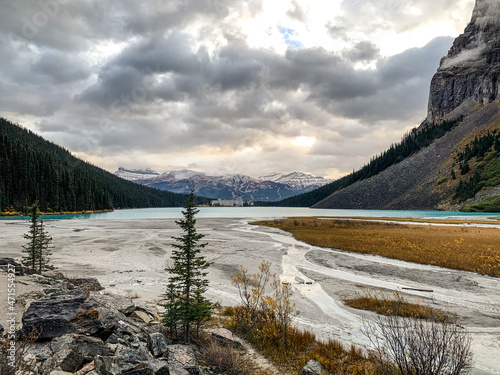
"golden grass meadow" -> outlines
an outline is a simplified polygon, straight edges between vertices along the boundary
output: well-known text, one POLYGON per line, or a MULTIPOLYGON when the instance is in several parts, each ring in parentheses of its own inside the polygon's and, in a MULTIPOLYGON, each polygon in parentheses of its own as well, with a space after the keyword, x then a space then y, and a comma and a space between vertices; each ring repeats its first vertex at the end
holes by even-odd
POLYGON ((496 228, 489 228, 469 226, 447 226, 389 223, 373 221, 321 218, 304 218, 298 217, 278 220, 269 220, 254 222, 250 224, 277 228, 289 232, 298 240, 316 246, 338 249, 358 253, 378 255, 385 257, 418 263, 475 272, 496 277, 500 277, 500 231, 496 228))

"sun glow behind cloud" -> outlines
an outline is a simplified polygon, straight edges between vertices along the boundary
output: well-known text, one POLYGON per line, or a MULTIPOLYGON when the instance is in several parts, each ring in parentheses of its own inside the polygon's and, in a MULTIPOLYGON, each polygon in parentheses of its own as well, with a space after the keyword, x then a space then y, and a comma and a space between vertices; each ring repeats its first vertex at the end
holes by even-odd
POLYGON ((83 0, 78 2, 60 2, 61 8, 32 39, 22 35, 23 21, 43 11, 38 2, 8 2, 16 5, 0 9, 0 69, 0 114, 20 123, 106 169, 113 171, 118 167, 166 169, 167 165, 197 165, 200 170, 260 175, 270 172, 299 170, 320 175, 339 175, 361 166, 373 155, 399 139, 409 125, 413 126, 425 117, 428 84, 441 58, 448 50, 454 37, 463 30, 470 17, 474 0, 441 1, 431 0, 396 1, 392 0, 251 0, 240 1, 210 0, 127 2, 83 0), (102 131, 101 123, 112 123, 113 132, 102 131))

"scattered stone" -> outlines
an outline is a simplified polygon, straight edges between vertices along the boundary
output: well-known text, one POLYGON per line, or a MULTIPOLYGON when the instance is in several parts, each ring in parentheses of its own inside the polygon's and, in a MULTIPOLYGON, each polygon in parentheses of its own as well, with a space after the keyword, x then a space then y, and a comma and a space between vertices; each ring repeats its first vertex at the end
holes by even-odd
POLYGON ((126 315, 130 315, 135 309, 135 305, 131 299, 123 296, 117 295, 108 295, 91 292, 91 300, 95 301, 99 305, 110 309, 114 309, 126 315))
POLYGON ((52 339, 70 333, 78 332, 76 333, 94 334, 100 329, 99 312, 95 303, 86 300, 83 295, 62 295, 43 298, 37 301, 32 302, 22 318, 23 332, 26 337, 31 337, 39 341, 52 339))
POLYGON ((314 360, 309 360, 305 366, 300 370, 299 375, 320 375, 323 373, 323 369, 321 364, 318 361, 314 360))
POLYGON ((169 345, 167 348, 167 356, 169 364, 176 367, 186 370, 190 375, 195 375, 200 374, 200 372, 194 352, 192 346, 182 345, 169 345))
POLYGON ((104 288, 99 282, 96 278, 84 277, 80 277, 82 278, 72 278, 68 279, 69 283, 81 289, 86 290, 97 292, 98 291, 104 290, 104 288))
POLYGON ((211 331, 212 338, 218 343, 223 346, 234 347, 232 348, 243 349, 243 345, 241 340, 237 337, 233 335, 231 331, 225 328, 218 328, 211 331))
POLYGON ((162 357, 168 350, 168 343, 165 337, 162 333, 156 332, 148 335, 148 346, 150 350, 154 357, 159 358, 157 357, 162 357))
POLYGON ((84 366, 83 368, 73 374, 76 375, 85 375, 89 373, 94 370, 95 366, 94 360, 84 366))

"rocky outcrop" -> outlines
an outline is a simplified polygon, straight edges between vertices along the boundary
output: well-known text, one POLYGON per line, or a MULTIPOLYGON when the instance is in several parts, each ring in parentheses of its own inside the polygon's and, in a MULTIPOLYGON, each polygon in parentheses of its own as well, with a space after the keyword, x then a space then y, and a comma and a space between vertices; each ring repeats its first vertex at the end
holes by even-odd
POLYGON ((488 0, 476 0, 476 2, 471 21, 463 33, 454 42, 447 56, 442 59, 437 72, 432 79, 431 83, 428 108, 428 122, 434 122, 442 118, 465 102, 471 99, 478 103, 487 104, 495 100, 500 101, 500 7, 496 1, 488 0))
POLYGON ((23 315, 22 320, 23 328, 23 332, 26 337, 33 337, 40 341, 49 340, 70 333, 75 332, 87 334, 94 334, 99 330, 100 324, 98 317, 98 312, 96 304, 87 300, 83 294, 77 295, 58 295, 46 297, 31 303, 28 309, 23 315))
POLYGON ((158 312, 154 307, 143 303, 136 306, 130 298, 109 294, 101 294, 89 291, 89 286, 96 285, 93 281, 72 283, 58 273, 49 273, 42 275, 32 275, 30 283, 38 283, 43 290, 39 299, 32 302, 24 313, 22 319, 23 327, 18 337, 30 336, 37 341, 28 345, 23 355, 24 362, 30 370, 25 373, 48 375, 63 375, 67 374, 86 375, 186 375, 202 374, 192 346, 172 345, 165 337, 157 320, 158 312))

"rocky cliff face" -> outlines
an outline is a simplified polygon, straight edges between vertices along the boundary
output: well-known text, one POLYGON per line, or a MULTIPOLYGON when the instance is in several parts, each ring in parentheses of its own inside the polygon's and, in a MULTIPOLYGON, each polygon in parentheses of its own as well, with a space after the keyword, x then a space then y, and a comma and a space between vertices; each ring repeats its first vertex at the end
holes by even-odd
POLYGON ((499 90, 500 82, 500 4, 498 0, 477 0, 471 20, 464 32, 454 42, 447 56, 442 59, 437 72, 431 82, 427 119, 432 122, 440 119, 465 102, 471 100, 483 104, 487 104, 495 100, 500 101, 500 94, 499 90))

